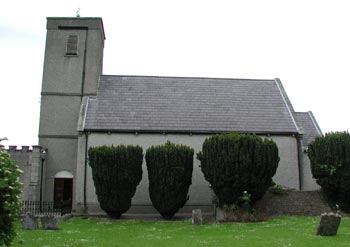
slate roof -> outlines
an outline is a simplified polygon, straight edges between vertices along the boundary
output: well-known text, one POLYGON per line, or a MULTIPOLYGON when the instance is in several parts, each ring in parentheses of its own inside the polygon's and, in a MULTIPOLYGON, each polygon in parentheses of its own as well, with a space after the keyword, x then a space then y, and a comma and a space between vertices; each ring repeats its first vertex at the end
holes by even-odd
POLYGON ((298 133, 299 131, 292 114, 293 110, 279 80, 218 79, 212 78, 153 77, 149 76, 119 76, 101 75, 97 97, 88 99, 82 129, 90 131, 133 132, 171 132, 202 133, 216 133, 230 131, 234 131, 254 133, 298 133))
POLYGON ((303 147, 307 147, 317 136, 322 136, 323 134, 314 116, 311 111, 307 112, 296 112, 295 115, 296 119, 298 123, 302 128, 304 133, 303 136, 302 143, 303 147))

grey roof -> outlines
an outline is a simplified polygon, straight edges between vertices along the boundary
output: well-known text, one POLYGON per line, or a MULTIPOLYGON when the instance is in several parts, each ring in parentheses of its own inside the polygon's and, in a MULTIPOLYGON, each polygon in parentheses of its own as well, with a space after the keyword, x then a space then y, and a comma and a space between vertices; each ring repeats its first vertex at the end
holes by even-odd
POLYGON ((88 99, 83 126, 83 130, 98 131, 139 132, 176 132, 199 133, 214 133, 232 131, 255 133, 299 133, 298 128, 289 105, 289 101, 279 80, 218 79, 212 78, 153 77, 147 76, 119 76, 101 75, 97 97, 88 99))
POLYGON ((307 112, 296 112, 295 115, 296 119, 298 123, 302 128, 304 132, 302 142, 302 146, 306 147, 318 136, 322 136, 323 134, 314 116, 311 111, 307 112))

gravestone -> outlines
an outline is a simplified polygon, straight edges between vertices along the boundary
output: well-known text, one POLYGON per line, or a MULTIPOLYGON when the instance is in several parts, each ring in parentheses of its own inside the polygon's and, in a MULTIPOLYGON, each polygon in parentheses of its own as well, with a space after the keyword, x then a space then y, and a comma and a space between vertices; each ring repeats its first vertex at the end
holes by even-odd
POLYGON ((340 224, 341 219, 341 215, 333 213, 323 213, 321 216, 320 222, 318 227, 316 235, 325 236, 335 236, 337 233, 338 228, 340 224))
POLYGON ((27 214, 23 216, 22 223, 22 229, 25 230, 34 230, 38 229, 38 218, 30 214, 27 214))
POLYGON ((203 218, 201 209, 194 209, 196 210, 192 210, 192 224, 195 225, 199 225, 203 224, 203 218))
POLYGON ((215 218, 217 222, 224 222, 225 220, 225 213, 223 209, 224 208, 217 207, 216 210, 215 218))
POLYGON ((42 228, 45 230, 56 230, 60 229, 58 227, 58 223, 57 218, 56 218, 53 216, 43 216, 41 219, 42 228))

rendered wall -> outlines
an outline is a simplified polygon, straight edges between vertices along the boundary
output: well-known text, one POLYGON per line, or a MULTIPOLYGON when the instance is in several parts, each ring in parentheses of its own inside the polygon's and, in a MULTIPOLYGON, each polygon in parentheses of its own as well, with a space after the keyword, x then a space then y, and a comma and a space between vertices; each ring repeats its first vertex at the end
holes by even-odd
POLYGON ((44 166, 44 186, 43 190, 44 200, 53 200, 54 196, 54 177, 57 172, 64 170, 69 171, 75 178, 75 171, 77 160, 77 145, 78 135, 77 126, 80 108, 83 97, 89 95, 96 95, 99 77, 102 73, 102 64, 104 41, 105 37, 101 18, 47 18, 47 33, 44 64, 41 100, 39 135, 39 145, 48 150, 47 156, 44 166), (76 55, 66 54, 67 44, 69 35, 76 35, 78 38, 76 55))
MULTIPOLYGON (((88 135, 88 147, 107 145, 118 145, 123 144, 140 145, 145 153, 147 148, 153 145, 158 145, 163 144, 168 140, 174 143, 187 145, 192 147, 197 152, 201 151, 202 145, 207 135, 171 134, 111 134, 104 134, 92 133, 88 135)), ((273 181, 279 184, 286 187, 297 189, 299 188, 298 166, 296 138, 289 136, 275 136, 271 138, 278 144, 280 152, 280 159, 279 167, 273 181)), ((189 193, 190 198, 182 212, 187 212, 194 208, 201 208, 204 210, 211 210, 212 200, 213 194, 199 167, 200 163, 196 158, 196 154, 194 156, 194 167, 192 181, 189 193)), ((136 194, 132 200, 132 207, 128 213, 156 213, 149 200, 147 167, 144 160, 143 167, 143 177, 141 182, 137 188, 136 194)), ((76 186, 75 209, 78 212, 82 210, 84 190, 84 184, 85 136, 81 135, 79 138, 76 178, 76 186)), ((87 198, 88 212, 93 214, 96 213, 101 213, 98 204, 94 186, 91 174, 91 168, 87 165, 87 198)))
POLYGON ((307 191, 318 190, 322 188, 317 184, 315 179, 313 178, 311 170, 311 164, 307 154, 307 152, 303 152, 302 156, 303 170, 302 172, 303 176, 302 182, 303 186, 303 190, 307 191))
POLYGON ((273 179, 275 183, 288 188, 299 189, 299 178, 298 157, 298 153, 297 138, 290 136, 273 136, 272 138, 276 143, 279 149, 280 162, 277 170, 276 174, 273 179))
MULTIPOLYGON (((64 170, 69 172, 73 174, 73 185, 75 178, 75 174, 77 151, 77 138, 42 138, 41 143, 44 147, 48 149, 46 159, 44 165, 44 177, 43 196, 43 200, 48 200, 50 201, 54 199, 54 194, 53 196, 54 188, 54 176, 59 172, 64 170)), ((73 191, 74 194, 74 188, 73 191)))

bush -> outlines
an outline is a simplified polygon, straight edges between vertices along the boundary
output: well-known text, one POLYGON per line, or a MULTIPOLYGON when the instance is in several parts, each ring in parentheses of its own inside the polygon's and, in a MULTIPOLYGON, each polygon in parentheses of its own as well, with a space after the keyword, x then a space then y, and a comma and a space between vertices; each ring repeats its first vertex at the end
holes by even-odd
POLYGON ((20 211, 20 200, 19 196, 21 192, 21 185, 18 181, 18 177, 20 176, 21 172, 16 165, 14 161, 11 160, 6 152, 0 148, 0 246, 9 246, 15 236, 15 223, 18 219, 20 211))
POLYGON ((350 211, 350 134, 347 132, 336 132, 335 133, 331 133, 316 138, 309 146, 308 151, 308 155, 310 159, 312 173, 317 182, 322 188, 328 198, 339 204, 342 209, 346 211, 350 211))
POLYGON ((272 183, 272 178, 276 171, 279 160, 277 145, 271 140, 262 138, 252 134, 227 133, 212 136, 206 139, 203 144, 202 151, 197 154, 197 158, 201 161, 201 169, 205 178, 210 184, 214 192, 218 199, 219 206, 236 204, 242 205, 241 199, 245 192, 250 195, 250 203, 259 200, 265 193, 272 183))
POLYGON ((166 144, 158 146, 153 146, 146 150, 146 160, 149 182, 149 191, 151 200, 153 205, 162 216, 169 219, 181 208, 183 207, 188 199, 188 191, 192 181, 193 161, 193 156, 194 152, 192 148, 182 145, 178 145, 168 142, 166 144))
POLYGON ((119 217, 131 207, 131 200, 136 191, 136 188, 142 178, 142 169, 143 157, 142 148, 138 146, 126 146, 122 145, 116 147, 110 146, 93 147, 89 149, 89 163, 92 169, 92 174, 98 200, 102 209, 110 216, 114 218, 121 218, 119 217))

